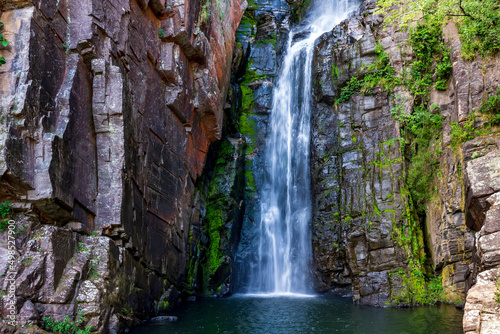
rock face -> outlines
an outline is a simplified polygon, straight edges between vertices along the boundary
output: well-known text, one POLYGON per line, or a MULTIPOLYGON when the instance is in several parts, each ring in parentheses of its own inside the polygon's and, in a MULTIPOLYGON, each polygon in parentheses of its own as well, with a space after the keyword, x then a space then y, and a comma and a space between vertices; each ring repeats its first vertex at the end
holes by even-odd
POLYGON ((381 36, 377 35, 381 17, 370 15, 375 7, 375 2, 368 1, 349 19, 343 22, 330 33, 323 35, 317 43, 314 65, 315 73, 315 109, 312 122, 311 161, 314 188, 313 215, 313 239, 314 259, 320 290, 327 290, 334 286, 353 285, 353 299, 363 304, 382 306, 391 301, 392 290, 400 289, 400 283, 392 274, 400 268, 408 267, 408 261, 405 252, 394 237, 394 227, 410 224, 404 209, 408 201, 406 187, 401 181, 404 166, 398 146, 394 139, 399 137, 399 128, 391 113, 392 102, 389 94, 381 88, 377 88, 368 96, 356 93, 349 102, 332 107, 339 89, 353 76, 367 70, 363 67, 371 64, 378 58, 375 51, 376 39, 385 38, 387 47, 397 52, 396 44, 389 35, 381 36))
MULTIPOLYGON (((240 0, 223 1, 203 9, 199 1, 130 0, 112 1, 76 1, 34 0, 30 1, 0 1, 3 34, 10 44, 0 52, 7 62, 0 69, 0 106, 2 121, 0 128, 0 202, 11 201, 19 213, 16 224, 25 233, 16 237, 21 264, 16 273, 17 305, 22 317, 34 323, 47 316, 60 321, 67 315, 72 319, 80 312, 85 324, 100 332, 118 332, 150 313, 166 289, 182 290, 189 271, 189 244, 199 242, 202 235, 193 235, 193 226, 203 224, 205 219, 200 213, 200 190, 196 185, 204 168, 210 143, 221 138, 223 126, 223 109, 228 90, 236 30, 247 4, 240 0)), ((5 290, 7 282, 1 277, 0 283, 5 290)))
POLYGON ((499 329, 499 304, 494 300, 497 290, 499 258, 498 225, 499 142, 498 127, 493 127, 455 145, 453 127, 462 126, 474 115, 473 129, 484 129, 485 118, 476 112, 485 99, 492 95, 499 86, 499 57, 465 62, 460 55, 461 46, 455 24, 451 22, 443 28, 443 37, 451 52, 452 74, 445 91, 431 89, 428 106, 434 105, 443 117, 442 140, 435 144, 441 151, 438 171, 431 184, 435 192, 425 207, 425 214, 420 214, 418 223, 413 216, 408 187, 404 180, 405 171, 408 167, 396 144, 400 137, 399 123, 392 117, 392 110, 396 105, 408 113, 413 107, 408 101, 409 91, 397 87, 389 93, 383 87, 375 87, 367 93, 354 93, 347 102, 337 103, 340 91, 352 77, 364 75, 377 58, 376 43, 389 55, 393 69, 400 71, 410 60, 406 47, 407 33, 392 28, 382 29, 383 16, 373 14, 375 1, 365 1, 358 11, 317 42, 315 60, 315 110, 312 123, 311 167, 313 171, 314 198, 313 241, 315 267, 319 290, 329 290, 338 286, 352 286, 355 301, 363 304, 383 305, 394 300, 407 286, 398 273, 407 269, 413 256, 398 236, 400 229, 414 231, 413 238, 421 252, 427 253, 430 265, 441 278, 447 300, 460 304, 465 302, 464 331, 468 333, 494 333, 499 329))

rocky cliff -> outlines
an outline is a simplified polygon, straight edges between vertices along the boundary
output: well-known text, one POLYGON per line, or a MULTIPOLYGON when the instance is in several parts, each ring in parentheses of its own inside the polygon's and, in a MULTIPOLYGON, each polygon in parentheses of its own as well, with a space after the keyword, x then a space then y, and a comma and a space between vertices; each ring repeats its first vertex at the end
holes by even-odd
POLYGON ((497 291, 498 267, 496 234, 499 217, 497 212, 498 180, 499 128, 484 106, 489 106, 491 112, 498 113, 497 92, 499 76, 498 57, 463 59, 458 31, 454 21, 438 28, 417 24, 410 30, 383 26, 384 17, 375 13, 376 1, 365 1, 357 12, 317 42, 315 65, 315 106, 311 147, 314 194, 313 242, 315 266, 320 290, 327 290, 340 286, 352 286, 354 300, 360 303, 380 306, 418 304, 440 300, 460 304, 465 302, 464 332, 468 333, 493 332, 500 327, 497 291), (415 90, 417 79, 414 70, 423 63, 427 65, 418 73, 428 75, 428 83, 415 90), (430 50, 427 61, 418 57, 430 50), (434 36, 434 43, 429 40, 426 34, 434 36))
MULTIPOLYGON (((0 51, 6 62, 0 69, 0 104, 1 116, 0 137, 0 201, 12 203, 14 214, 8 217, 16 222, 15 282, 17 319, 20 325, 40 323, 43 317, 62 321, 65 317, 101 332, 119 332, 141 319, 178 303, 178 290, 193 293, 210 288, 202 285, 212 278, 222 262, 219 255, 208 271, 189 282, 191 256, 195 250, 205 264, 210 249, 218 247, 219 240, 211 232, 204 208, 205 194, 201 178, 211 143, 221 138, 235 42, 235 33, 247 5, 246 1, 233 0, 215 2, 150 0, 82 1, 33 0, 33 1, 0 1, 2 33, 9 44, 0 51)), ((4 275, 9 269, 6 256, 2 256, 0 285, 5 292, 10 286, 4 275)), ((8 233, 3 233, 0 248, 3 255, 8 253, 8 233)), ((229 279, 227 273, 215 279, 213 284, 218 286, 229 279)), ((7 296, 3 295, 2 318, 8 315, 7 296)))

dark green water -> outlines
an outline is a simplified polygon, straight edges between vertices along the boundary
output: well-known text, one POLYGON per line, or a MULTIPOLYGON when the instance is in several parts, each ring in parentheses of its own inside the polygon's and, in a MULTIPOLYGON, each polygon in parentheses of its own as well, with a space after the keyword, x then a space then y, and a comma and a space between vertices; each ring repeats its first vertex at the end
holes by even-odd
POLYGON ((463 312, 458 310, 454 306, 445 305, 438 307, 425 307, 409 309, 402 309, 380 308, 353 305, 350 298, 320 296, 312 298, 270 298, 236 297, 201 300, 171 314, 179 317, 179 321, 174 323, 156 324, 149 324, 139 327, 130 333, 136 334, 185 333, 253 333, 272 334, 303 333, 335 333, 376 334, 380 333, 395 334, 462 334, 462 318, 463 312))

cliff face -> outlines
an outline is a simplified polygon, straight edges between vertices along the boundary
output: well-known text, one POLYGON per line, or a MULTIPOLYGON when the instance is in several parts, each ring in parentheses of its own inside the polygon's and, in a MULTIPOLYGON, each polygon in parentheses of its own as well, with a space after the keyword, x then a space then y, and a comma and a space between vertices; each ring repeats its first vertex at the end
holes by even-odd
MULTIPOLYGON (((176 290, 182 290, 188 274, 190 245, 202 242, 203 233, 194 233, 192 229, 203 224, 202 196, 196 186, 204 167, 210 143, 222 137, 223 109, 227 96, 236 30, 246 7, 246 1, 234 0, 203 4, 198 1, 131 0, 115 1, 78 1, 0 1, 4 37, 10 42, 0 53, 7 60, 0 70, 0 106, 2 121, 0 129, 0 201, 10 201, 16 210, 18 265, 16 276, 17 302, 21 324, 47 317, 59 320, 80 314, 86 324, 101 332, 116 332, 133 323, 132 314, 140 318, 177 302, 176 290)), ((7 289, 7 281, 0 277, 2 289, 7 289)), ((3 251, 7 249, 6 234, 1 245, 3 251)), ((2 274, 7 270, 7 263, 1 263, 2 274)), ((9 311, 4 307, 2 317, 9 311)))
POLYGON ((413 198, 415 184, 410 183, 411 171, 417 160, 408 157, 408 128, 403 127, 409 118, 397 115, 418 113, 416 98, 404 82, 391 86, 385 81, 367 89, 354 89, 353 79, 376 78, 380 70, 392 76, 392 80, 414 61, 408 32, 390 27, 382 29, 383 16, 372 14, 377 4, 373 1, 365 1, 356 13, 318 41, 314 65, 315 95, 315 111, 312 122, 311 165, 313 173, 314 195, 313 242, 315 265, 320 290, 352 284, 355 301, 369 305, 402 304, 410 302, 408 291, 420 289, 414 270, 441 277, 446 301, 465 303, 464 332, 479 333, 499 326, 499 304, 494 301, 498 276, 498 243, 496 239, 498 221, 499 141, 498 126, 489 126, 486 115, 478 112, 499 86, 499 57, 466 61, 460 54, 461 45, 456 25, 451 21, 439 33, 450 55, 450 76, 439 90, 432 86, 426 99, 430 117, 439 117, 437 129, 426 146, 419 146, 438 154, 433 160, 423 160, 429 166, 436 166, 423 175, 430 175, 427 200, 417 208, 413 198), (390 58, 390 65, 383 63, 385 54, 390 58))
POLYGON ((315 62, 315 110, 312 121, 311 162, 313 173, 314 194, 313 241, 314 257, 321 289, 328 289, 332 286, 353 284, 354 299, 361 303, 382 306, 391 300, 392 290, 402 289, 399 277, 391 274, 408 265, 408 260, 403 246, 395 239, 394 230, 397 225, 403 226, 410 224, 404 208, 408 205, 407 189, 401 180, 404 166, 399 148, 393 138, 399 137, 397 121, 392 118, 390 94, 377 86, 370 95, 354 94, 349 101, 335 105, 337 94, 352 76, 368 72, 366 68, 377 60, 375 49, 378 39, 384 39, 387 48, 397 52, 396 45, 389 34, 377 35, 379 25, 382 21, 381 17, 371 15, 376 2, 365 2, 355 14, 317 42, 315 62))

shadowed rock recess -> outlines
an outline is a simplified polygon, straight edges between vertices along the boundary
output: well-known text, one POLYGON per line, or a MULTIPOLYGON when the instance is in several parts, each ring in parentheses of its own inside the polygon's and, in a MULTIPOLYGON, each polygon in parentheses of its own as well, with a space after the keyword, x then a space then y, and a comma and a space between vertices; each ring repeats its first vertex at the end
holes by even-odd
MULTIPOLYGON (((100 333, 120 333, 150 317, 165 314, 193 295, 224 295, 247 289, 248 263, 254 263, 260 217, 260 194, 265 181, 264 162, 272 93, 290 27, 303 17, 311 1, 245 0, 200 1, 196 0, 0 0, 0 32, 9 43, 0 52, 6 63, 0 66, 0 203, 11 202, 13 209, 5 218, 15 220, 15 265, 8 263, 9 231, 0 231, 0 290, 2 319, 7 319, 11 273, 15 279, 15 306, 18 324, 44 326, 43 318, 74 323, 100 333)), ((313 62, 313 94, 310 161, 313 193, 312 241, 315 289, 321 292, 344 288, 351 290, 354 302, 374 306, 407 306, 442 301, 464 305, 464 333, 500 333, 500 126, 487 126, 487 116, 478 111, 488 98, 500 95, 500 57, 462 59, 458 27, 452 22, 439 29, 438 39, 449 56, 450 70, 437 90, 433 85, 425 97, 426 111, 434 118, 431 139, 412 146, 407 116, 423 112, 407 81, 399 79, 415 60, 408 31, 382 26, 384 17, 374 13, 377 1, 367 0, 349 18, 317 40, 313 62), (416 160, 428 150, 432 160, 416 160)), ((15 333, 23 330, 2 322, 0 333, 15 333)), ((499 113, 499 97, 494 111, 499 113)))

